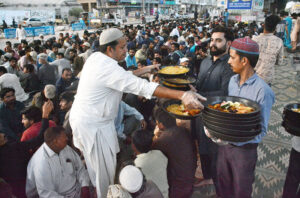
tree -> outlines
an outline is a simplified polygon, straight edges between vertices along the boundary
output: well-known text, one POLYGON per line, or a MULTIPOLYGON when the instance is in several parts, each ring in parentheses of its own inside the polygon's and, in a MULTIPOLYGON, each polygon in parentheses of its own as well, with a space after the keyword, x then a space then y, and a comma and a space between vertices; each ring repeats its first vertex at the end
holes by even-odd
POLYGON ((83 10, 82 8, 73 8, 69 10, 69 16, 73 16, 77 18, 81 17, 80 16, 80 13, 84 11, 83 10))

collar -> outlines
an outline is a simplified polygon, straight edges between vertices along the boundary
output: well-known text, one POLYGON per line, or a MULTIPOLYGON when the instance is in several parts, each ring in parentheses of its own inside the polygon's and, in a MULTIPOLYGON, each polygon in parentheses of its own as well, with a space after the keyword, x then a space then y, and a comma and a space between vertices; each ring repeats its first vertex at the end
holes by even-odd
POLYGON ((101 52, 99 52, 101 55, 113 62, 117 64, 118 64, 118 62, 112 58, 101 52))
POLYGON ((50 158, 56 155, 57 155, 45 142, 44 145, 43 144, 46 153, 49 157, 50 158))
POLYGON ((265 36, 271 36, 275 34, 271 33, 260 33, 260 35, 265 36))
MULTIPOLYGON (((244 85, 250 85, 254 83, 258 77, 256 73, 254 73, 251 77, 247 79, 247 81, 242 85, 246 84, 244 85)), ((237 75, 233 77, 236 83, 239 84, 240 80, 240 75, 237 75)))
POLYGON ((219 58, 215 61, 213 61, 213 56, 211 56, 212 63, 213 62, 222 61, 228 58, 229 58, 229 54, 227 54, 229 53, 225 54, 219 58))

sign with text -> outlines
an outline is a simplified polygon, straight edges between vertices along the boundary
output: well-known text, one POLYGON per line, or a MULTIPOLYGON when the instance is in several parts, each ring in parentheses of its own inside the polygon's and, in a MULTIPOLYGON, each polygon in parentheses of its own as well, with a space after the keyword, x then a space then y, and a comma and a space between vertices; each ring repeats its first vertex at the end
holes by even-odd
POLYGON ((230 9, 251 9, 252 5, 252 0, 228 0, 227 8, 230 9))
MULTIPOLYGON (((31 27, 25 28, 26 34, 27 37, 31 37, 38 36, 41 34, 46 35, 55 35, 54 26, 42 26, 40 27, 31 27)), ((16 38, 16 29, 14 28, 10 29, 6 29, 4 30, 4 34, 5 38, 9 39, 14 38, 16 38)))
POLYGON ((85 29, 87 29, 85 24, 83 23, 73 23, 72 25, 72 29, 73 31, 77 31, 85 29))

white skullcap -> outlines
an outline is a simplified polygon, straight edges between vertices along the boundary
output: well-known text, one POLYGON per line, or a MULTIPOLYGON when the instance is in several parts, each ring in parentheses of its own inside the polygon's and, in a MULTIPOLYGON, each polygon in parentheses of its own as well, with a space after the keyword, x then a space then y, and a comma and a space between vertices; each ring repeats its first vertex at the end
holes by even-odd
POLYGON ((185 57, 181 58, 180 59, 180 63, 185 63, 183 62, 189 61, 189 59, 185 57))
POLYGON ((143 175, 141 171, 136 167, 132 165, 127 165, 129 166, 125 166, 121 171, 119 176, 119 180, 122 187, 126 190, 131 193, 134 193, 138 191, 141 187, 143 183, 143 175))
POLYGON ((105 30, 101 33, 99 41, 100 45, 104 45, 117 40, 123 37, 124 36, 123 32, 116 28, 110 28, 105 30))
POLYGON ((45 86, 44 90, 44 94, 47 99, 53 99, 55 97, 56 91, 56 87, 53 85, 49 84, 45 86))
POLYGON ((34 61, 37 61, 37 53, 35 51, 31 51, 30 54, 30 55, 34 61))
POLYGON ((48 59, 48 55, 44 53, 40 53, 38 57, 40 59, 47 60, 48 59))
POLYGON ((86 42, 85 42, 81 45, 87 46, 85 47, 90 47, 90 43, 86 42))

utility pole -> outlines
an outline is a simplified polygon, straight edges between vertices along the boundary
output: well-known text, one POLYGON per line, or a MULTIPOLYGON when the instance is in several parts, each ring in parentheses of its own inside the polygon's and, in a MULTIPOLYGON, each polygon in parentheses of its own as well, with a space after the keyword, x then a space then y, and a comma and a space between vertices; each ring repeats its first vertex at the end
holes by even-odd
POLYGON ((142 0, 142 9, 144 16, 145 14, 145 0, 142 0))

